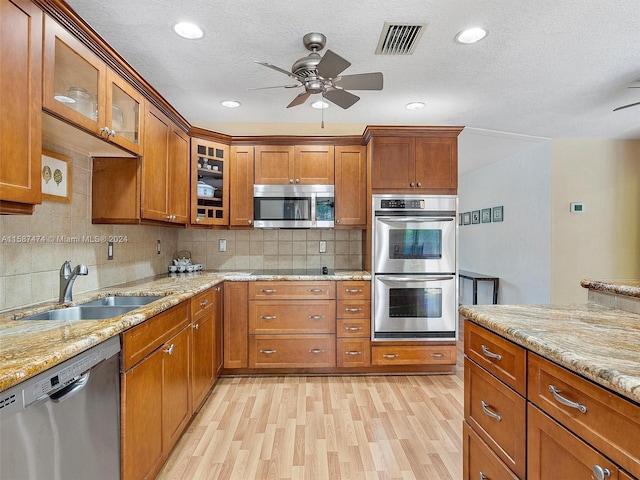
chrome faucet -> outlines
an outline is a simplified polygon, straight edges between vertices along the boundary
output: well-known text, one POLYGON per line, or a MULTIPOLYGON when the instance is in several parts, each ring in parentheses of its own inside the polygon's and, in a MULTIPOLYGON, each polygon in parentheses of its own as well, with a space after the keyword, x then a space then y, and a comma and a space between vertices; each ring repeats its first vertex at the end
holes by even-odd
POLYGON ((60 270, 60 280, 59 303, 73 302, 72 293, 72 289, 74 282, 78 275, 88 275, 88 268, 86 265, 82 264, 77 265, 72 272, 70 265, 70 260, 66 260, 63 264, 60 270))

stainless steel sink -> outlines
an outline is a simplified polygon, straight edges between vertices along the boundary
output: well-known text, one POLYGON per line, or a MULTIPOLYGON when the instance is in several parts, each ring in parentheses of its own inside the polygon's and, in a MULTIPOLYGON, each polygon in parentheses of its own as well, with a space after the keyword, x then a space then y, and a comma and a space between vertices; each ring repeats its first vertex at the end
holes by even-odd
POLYGON ((140 307, 135 305, 125 306, 98 306, 94 305, 90 306, 84 305, 70 307, 50 310, 37 314, 21 318, 18 320, 92 320, 112 318, 122 315, 140 307))
POLYGON ((164 297, 162 296, 108 296, 85 303, 81 306, 141 306, 146 305, 164 297))

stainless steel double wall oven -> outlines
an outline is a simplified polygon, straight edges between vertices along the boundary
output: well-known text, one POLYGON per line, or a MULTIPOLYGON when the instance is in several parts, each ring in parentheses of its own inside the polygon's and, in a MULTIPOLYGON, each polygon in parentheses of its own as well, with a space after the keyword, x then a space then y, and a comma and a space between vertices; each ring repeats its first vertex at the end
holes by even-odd
POLYGON ((372 238, 373 266, 372 299, 373 321, 372 340, 457 340, 457 305, 458 291, 456 274, 457 270, 457 197, 445 195, 406 195, 385 194, 372 196, 373 232, 372 238))

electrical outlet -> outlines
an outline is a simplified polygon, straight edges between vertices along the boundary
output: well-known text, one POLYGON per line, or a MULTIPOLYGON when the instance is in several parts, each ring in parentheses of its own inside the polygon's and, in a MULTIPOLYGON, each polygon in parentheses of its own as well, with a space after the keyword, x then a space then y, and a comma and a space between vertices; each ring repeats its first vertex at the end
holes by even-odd
POLYGON ((319 245, 319 253, 326 253, 327 251, 327 244, 326 240, 320 240, 319 245))
POLYGON ((157 243, 157 254, 160 255, 161 253, 161 242, 158 238, 157 243))
POLYGON ((218 245, 219 252, 226 252, 227 246, 227 244, 226 239, 219 239, 219 247, 218 245))
POLYGON ((113 253, 114 243, 111 241, 109 241, 107 245, 107 260, 113 260, 113 253))

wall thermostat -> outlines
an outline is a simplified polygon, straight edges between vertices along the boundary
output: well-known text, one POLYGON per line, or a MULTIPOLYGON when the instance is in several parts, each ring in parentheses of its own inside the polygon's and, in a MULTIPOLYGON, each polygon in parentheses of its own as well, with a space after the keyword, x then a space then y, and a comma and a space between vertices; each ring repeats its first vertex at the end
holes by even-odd
POLYGON ((570 212, 573 213, 583 213, 584 211, 584 203, 580 202, 574 202, 570 203, 570 212))

